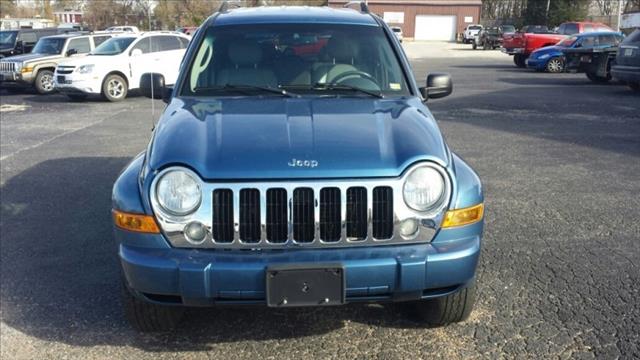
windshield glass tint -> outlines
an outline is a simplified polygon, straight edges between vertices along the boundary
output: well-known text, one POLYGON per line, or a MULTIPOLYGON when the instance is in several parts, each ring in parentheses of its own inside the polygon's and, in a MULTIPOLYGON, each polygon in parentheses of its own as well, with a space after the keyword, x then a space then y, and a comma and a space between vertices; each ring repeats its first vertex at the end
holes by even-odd
POLYGON ((263 24, 265 25, 209 27, 193 61, 182 90, 182 95, 219 95, 214 90, 230 85, 242 85, 288 89, 299 94, 341 92, 337 89, 327 89, 333 85, 363 89, 386 95, 409 95, 405 76, 384 32, 381 27, 326 24, 263 24), (319 85, 325 85, 323 90, 319 85))
POLYGON ((59 38, 41 38, 36 44, 31 53, 46 54, 61 54, 65 43, 65 39, 59 38))
POLYGON ((96 48, 90 53, 93 55, 114 55, 119 54, 125 51, 128 47, 136 38, 134 37, 115 37, 117 38, 112 38, 106 41, 96 48))
POLYGON ((482 28, 479 26, 469 26, 469 30, 478 30, 482 28))
POLYGON ((568 47, 573 45, 577 39, 578 38, 574 36, 572 37, 571 37, 564 39, 557 43, 558 46, 568 47))
POLYGON ((502 31, 506 33, 515 32, 515 27, 510 25, 505 25, 503 26, 502 27, 502 31))
POLYGON ((0 31, 0 46, 13 46, 15 43, 16 37, 18 32, 16 31, 0 31))

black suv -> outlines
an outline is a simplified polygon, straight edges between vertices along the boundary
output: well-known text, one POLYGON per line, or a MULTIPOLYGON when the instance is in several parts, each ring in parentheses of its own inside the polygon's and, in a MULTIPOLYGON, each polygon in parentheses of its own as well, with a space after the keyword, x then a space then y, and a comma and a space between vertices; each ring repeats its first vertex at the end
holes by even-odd
POLYGON ((640 91, 640 28, 638 28, 625 39, 621 44, 619 48, 616 60, 616 65, 613 65, 611 71, 613 77, 627 84, 635 91, 640 91))
POLYGON ((27 53, 29 53, 40 38, 46 36, 55 35, 61 33, 60 29, 55 28, 53 29, 24 29, 4 30, 0 31, 0 58, 27 53))

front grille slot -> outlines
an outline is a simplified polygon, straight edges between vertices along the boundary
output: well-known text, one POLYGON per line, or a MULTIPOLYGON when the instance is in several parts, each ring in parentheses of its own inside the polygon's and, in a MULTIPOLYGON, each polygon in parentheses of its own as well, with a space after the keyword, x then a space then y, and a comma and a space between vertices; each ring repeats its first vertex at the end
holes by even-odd
POLYGON ((261 233, 260 224, 260 192, 256 189, 244 189, 240 191, 240 216, 239 233, 240 239, 244 242, 259 242, 261 233))
POLYGON ((296 242, 312 242, 315 236, 314 203, 314 191, 310 188, 296 188, 293 193, 292 209, 293 221, 293 237, 296 242))
POLYGON ((320 193, 320 238, 326 242, 332 242, 339 241, 341 237, 341 193, 339 188, 323 188, 320 193))
POLYGON ((213 192, 213 212, 212 233, 214 241, 220 243, 229 243, 233 241, 234 235, 233 195, 232 189, 218 189, 213 192))
POLYGON ((373 233, 373 237, 376 239, 390 239, 393 234, 393 223, 394 219, 393 202, 393 189, 390 187, 376 187, 373 191, 372 227, 373 233))
POLYGON ((287 241, 288 237, 287 199, 287 193, 285 189, 281 188, 273 188, 268 190, 267 189, 266 220, 266 237, 269 242, 274 243, 283 243, 287 241))
POLYGON ((352 187, 347 190, 347 211, 346 228, 347 238, 351 240, 364 240, 367 236, 367 227, 368 223, 367 214, 367 190, 363 187, 352 187))

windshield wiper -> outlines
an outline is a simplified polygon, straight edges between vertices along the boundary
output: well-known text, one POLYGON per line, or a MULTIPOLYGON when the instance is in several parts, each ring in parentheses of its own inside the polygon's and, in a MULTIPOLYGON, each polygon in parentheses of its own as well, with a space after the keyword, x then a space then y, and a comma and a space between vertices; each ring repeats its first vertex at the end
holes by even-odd
POLYGON ((287 97, 298 97, 300 95, 289 92, 284 89, 280 88, 265 87, 261 86, 243 84, 239 85, 226 84, 222 86, 206 87, 196 87, 194 91, 221 90, 228 90, 235 91, 243 93, 247 95, 251 95, 251 92, 256 90, 260 91, 265 92, 276 94, 287 97))
POLYGON ((382 93, 344 84, 324 83, 317 83, 311 86, 303 85, 285 85, 281 87, 288 87, 300 89, 315 90, 331 90, 346 91, 359 92, 371 96, 378 98, 384 98, 384 95, 382 93))

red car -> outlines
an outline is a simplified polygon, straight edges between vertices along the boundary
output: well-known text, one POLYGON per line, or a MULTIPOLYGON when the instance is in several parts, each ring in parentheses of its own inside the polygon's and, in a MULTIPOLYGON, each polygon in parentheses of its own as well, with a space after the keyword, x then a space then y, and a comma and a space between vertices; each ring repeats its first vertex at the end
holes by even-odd
POLYGON ((503 44, 502 51, 510 55, 514 55, 514 62, 517 66, 522 68, 526 67, 526 60, 531 53, 537 49, 542 47, 554 45, 567 36, 585 32, 602 31, 614 31, 603 23, 583 22, 568 22, 560 25, 557 32, 551 32, 544 26, 528 26, 513 34, 505 34, 503 38, 503 44))

